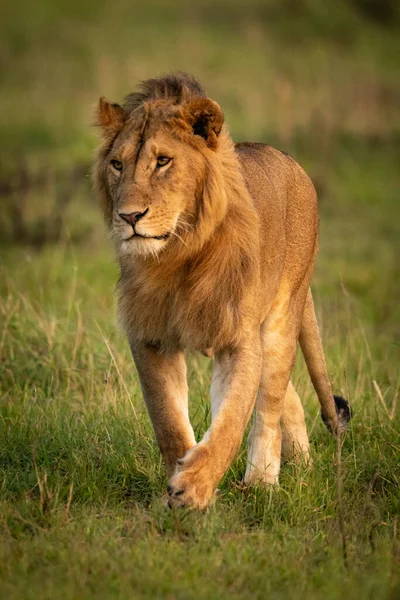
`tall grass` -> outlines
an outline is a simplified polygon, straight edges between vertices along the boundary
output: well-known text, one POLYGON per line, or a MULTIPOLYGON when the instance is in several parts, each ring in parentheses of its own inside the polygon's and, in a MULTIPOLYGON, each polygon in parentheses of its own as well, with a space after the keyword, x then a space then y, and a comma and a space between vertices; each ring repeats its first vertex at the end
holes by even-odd
MULTIPOLYGON (((1 507, 0 534, 0 572, 4 597, 126 597, 132 594, 136 597, 248 597, 249 592, 262 599, 267 594, 293 598, 312 597, 385 597, 398 583, 396 568, 398 554, 397 517, 400 509, 399 484, 399 433, 397 415, 391 412, 399 392, 398 368, 390 361, 379 362, 378 344, 366 335, 348 298, 341 293, 335 315, 323 332, 334 386, 350 398, 355 418, 341 445, 341 513, 346 533, 347 569, 343 562, 338 510, 337 447, 320 422, 315 399, 301 360, 293 377, 305 403, 314 459, 313 469, 287 464, 282 470, 280 489, 240 489, 245 463, 245 447, 225 476, 217 505, 206 514, 172 511, 164 506, 165 475, 139 390, 138 382, 125 340, 116 332, 112 317, 112 281, 115 274, 107 252, 97 254, 51 251, 32 257, 14 249, 7 258, 18 263, 18 272, 6 271, 1 304, 2 324, 1 353, 2 406, 0 423, 1 507)), ((190 407, 197 436, 204 432, 209 420, 207 396, 210 377, 209 361, 189 357, 190 407)))

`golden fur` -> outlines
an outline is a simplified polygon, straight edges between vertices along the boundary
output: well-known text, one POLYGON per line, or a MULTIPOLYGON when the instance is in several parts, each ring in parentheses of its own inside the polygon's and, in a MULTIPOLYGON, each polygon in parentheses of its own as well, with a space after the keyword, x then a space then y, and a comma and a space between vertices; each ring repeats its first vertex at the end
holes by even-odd
POLYGON ((280 422, 284 427, 284 447, 289 454, 308 456, 308 441, 301 402, 289 381, 299 336, 327 426, 334 432, 340 425, 330 387, 309 287, 317 246, 318 219, 315 189, 304 171, 288 156, 263 144, 233 144, 219 106, 209 98, 195 78, 181 74, 145 81, 140 92, 129 95, 121 107, 101 98, 95 121, 104 136, 94 169, 94 183, 122 270, 118 288, 120 321, 127 334, 156 436, 170 475, 169 490, 170 502, 203 508, 211 501, 216 487, 240 445, 245 428, 255 406, 245 482, 276 483, 279 471, 282 438, 280 422), (196 350, 216 358, 211 394, 213 421, 202 441, 196 444, 188 416, 186 373, 183 349, 196 350))

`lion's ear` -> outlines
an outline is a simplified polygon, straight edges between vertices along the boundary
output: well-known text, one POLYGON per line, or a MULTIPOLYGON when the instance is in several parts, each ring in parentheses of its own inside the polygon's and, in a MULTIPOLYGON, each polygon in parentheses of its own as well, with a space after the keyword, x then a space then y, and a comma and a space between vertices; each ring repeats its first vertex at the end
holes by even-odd
POLYGON ((217 103, 210 99, 206 98, 200 98, 189 103, 185 108, 185 119, 191 127, 194 135, 202 137, 206 142, 208 147, 214 150, 217 146, 217 139, 224 122, 223 112, 217 103))
POLYGON ((125 110, 120 105, 109 102, 105 97, 101 97, 95 113, 94 125, 100 127, 105 138, 113 137, 121 130, 127 117, 125 110))

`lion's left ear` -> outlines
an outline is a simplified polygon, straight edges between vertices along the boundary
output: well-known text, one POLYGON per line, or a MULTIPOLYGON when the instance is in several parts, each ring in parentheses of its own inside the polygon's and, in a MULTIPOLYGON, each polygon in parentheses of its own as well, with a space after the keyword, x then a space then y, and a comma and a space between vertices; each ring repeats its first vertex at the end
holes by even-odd
POLYGON ((114 137, 122 128, 126 119, 126 112, 120 105, 109 102, 105 97, 100 97, 99 104, 95 112, 94 125, 100 127, 105 138, 114 137))
POLYGON ((201 98, 191 102, 185 106, 185 119, 192 128, 193 134, 203 138, 209 148, 214 149, 217 147, 217 139, 223 126, 224 120, 223 112, 216 102, 207 98, 201 98))

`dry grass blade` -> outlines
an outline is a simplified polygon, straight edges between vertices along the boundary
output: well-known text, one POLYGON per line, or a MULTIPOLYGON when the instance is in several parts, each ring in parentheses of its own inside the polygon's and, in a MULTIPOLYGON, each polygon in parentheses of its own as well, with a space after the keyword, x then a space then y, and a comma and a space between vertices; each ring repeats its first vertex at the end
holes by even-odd
MULTIPOLYGON (((383 395, 379 386, 376 381, 377 380, 373 380, 373 384, 376 391, 379 399, 390 421, 392 421, 394 417, 394 411, 396 403, 395 401, 394 403, 394 410, 392 407, 392 411, 389 411, 389 410, 385 401, 383 395)), ((397 393, 396 396, 395 400, 397 401, 397 393)))
POLYGON ((69 489, 67 501, 65 509, 65 517, 68 518, 70 511, 71 504, 73 496, 74 483, 72 481, 69 488, 69 489))
POLYGON ((118 365, 108 341, 103 334, 98 324, 97 325, 103 340, 107 348, 119 378, 124 388, 127 397, 132 409, 134 415, 137 421, 140 429, 140 422, 135 408, 132 401, 131 396, 128 389, 125 381, 118 366, 118 365))
POLYGON ((17 301, 10 311, 5 320, 3 328, 2 335, 0 343, 0 360, 2 359, 2 355, 6 336, 7 332, 8 326, 14 313, 16 312, 19 307, 19 301, 17 301))
POLYGON ((341 431, 339 428, 337 435, 337 498, 338 506, 337 510, 338 520, 342 543, 342 553, 344 568, 348 569, 347 540, 346 530, 345 526, 343 506, 343 484, 342 461, 342 438, 341 431))

